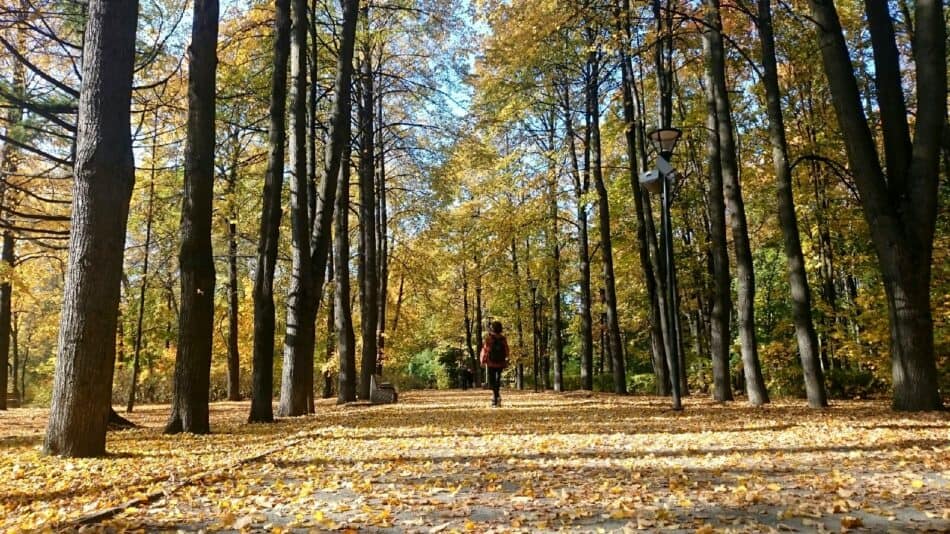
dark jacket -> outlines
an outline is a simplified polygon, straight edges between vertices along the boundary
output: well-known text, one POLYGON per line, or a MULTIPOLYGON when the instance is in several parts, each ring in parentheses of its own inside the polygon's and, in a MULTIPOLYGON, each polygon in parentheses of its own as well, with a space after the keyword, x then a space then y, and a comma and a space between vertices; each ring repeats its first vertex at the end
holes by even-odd
POLYGON ((490 333, 485 338, 481 351, 480 358, 481 363, 487 367, 492 368, 503 368, 507 367, 510 356, 510 350, 505 336, 501 334, 490 333), (505 358, 504 362, 494 362, 490 361, 489 356, 493 343, 496 338, 500 338, 504 348, 505 358))

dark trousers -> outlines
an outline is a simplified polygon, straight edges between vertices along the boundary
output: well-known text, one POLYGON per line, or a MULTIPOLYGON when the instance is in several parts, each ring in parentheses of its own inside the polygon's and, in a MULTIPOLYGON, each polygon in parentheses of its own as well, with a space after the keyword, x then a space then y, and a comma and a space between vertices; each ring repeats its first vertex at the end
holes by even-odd
POLYGON ((498 368, 488 367, 488 381, 493 393, 493 399, 497 402, 500 398, 499 392, 501 381, 501 375, 504 368, 498 368))

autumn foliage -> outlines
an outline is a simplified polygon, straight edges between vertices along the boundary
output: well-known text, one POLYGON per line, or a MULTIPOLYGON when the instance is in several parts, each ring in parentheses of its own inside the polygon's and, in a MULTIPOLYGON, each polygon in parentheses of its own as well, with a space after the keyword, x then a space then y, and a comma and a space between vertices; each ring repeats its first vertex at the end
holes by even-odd
POLYGON ((604 395, 503 394, 504 407, 492 410, 487 392, 411 392, 402 404, 383 407, 318 405, 318 416, 287 419, 272 425, 244 425, 247 403, 220 403, 212 405, 212 424, 219 431, 209 436, 168 436, 160 434, 168 406, 145 406, 131 416, 142 428, 109 433, 109 457, 98 459, 64 459, 41 456, 37 449, 45 419, 44 410, 24 410, 1 414, 3 454, 0 463, 0 531, 74 527, 106 510, 114 514, 89 523, 97 527, 161 529, 292 529, 427 532, 506 532, 678 529, 701 532, 779 530, 938 531, 950 528, 950 477, 950 418, 942 414, 896 415, 881 402, 841 402, 826 411, 812 412, 798 403, 778 402, 759 410, 692 399, 687 414, 672 414, 661 397, 623 398, 604 395))

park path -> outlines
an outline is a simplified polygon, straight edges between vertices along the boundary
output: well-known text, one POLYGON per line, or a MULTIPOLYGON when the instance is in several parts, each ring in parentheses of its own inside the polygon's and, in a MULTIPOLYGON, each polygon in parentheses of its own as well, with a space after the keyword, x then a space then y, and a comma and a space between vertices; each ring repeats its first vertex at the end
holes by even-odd
POLYGON ((321 406, 316 416, 280 422, 295 436, 288 446, 232 469, 224 469, 180 488, 172 496, 139 508, 132 508, 98 526, 155 530, 431 532, 653 531, 830 531, 905 532, 950 531, 950 420, 940 415, 903 416, 890 413, 880 403, 844 403, 824 412, 812 412, 794 403, 781 403, 759 410, 736 403, 725 407, 692 398, 685 413, 668 412, 664 398, 508 393, 502 409, 489 408, 487 392, 469 392, 409 392, 398 406, 321 406))

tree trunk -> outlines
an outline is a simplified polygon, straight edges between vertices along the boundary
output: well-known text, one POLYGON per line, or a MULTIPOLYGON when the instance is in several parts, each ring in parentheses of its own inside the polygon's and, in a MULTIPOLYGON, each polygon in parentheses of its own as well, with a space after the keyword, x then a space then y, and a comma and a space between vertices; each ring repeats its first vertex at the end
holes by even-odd
MULTIPOLYGON (((335 202, 341 200, 338 181, 345 167, 349 166, 351 123, 351 87, 356 30, 359 11, 359 0, 341 0, 342 23, 338 50, 334 96, 324 160, 324 170, 313 201, 314 216, 310 248, 313 286, 315 296, 310 301, 310 306, 301 308, 301 313, 305 312, 307 324, 313 324, 322 301, 328 264, 334 261, 331 257, 331 238, 335 217, 335 202)), ((348 304, 341 310, 338 305, 335 310, 336 314, 343 313, 350 308, 348 304)), ((349 191, 345 191, 345 201, 349 206, 349 191)), ((345 246, 348 254, 349 244, 347 235, 345 246)), ((312 361, 312 350, 305 356, 312 361)), ((338 331, 338 335, 347 335, 338 331)), ((348 280, 349 270, 346 274, 348 280)))
POLYGON ((469 363, 470 369, 473 374, 478 367, 478 362, 475 349, 473 345, 473 333, 469 302, 469 284, 468 284, 466 260, 463 259, 462 268, 463 300, 464 325, 465 329, 466 348, 469 355, 469 363))
MULTIPOLYGON (((335 282, 334 261, 329 261, 327 267, 325 296, 327 304, 326 337, 326 365, 323 372, 324 382, 322 398, 327 399, 332 398, 333 394, 333 387, 332 372, 329 370, 336 356, 335 344, 337 337, 335 329, 335 301, 334 292, 335 282)), ((331 238, 331 248, 332 246, 332 236, 331 238)))
POLYGON ((68 260, 50 413, 43 449, 46 454, 79 457, 104 455, 115 357, 115 337, 128 209, 134 182, 134 163, 129 125, 138 2, 134 0, 119 1, 91 0, 88 6, 88 18, 84 35, 81 88, 76 145, 74 196, 68 260))
MULTIPOLYGON (((594 182, 598 195, 598 206, 599 226, 606 298, 607 335, 612 361, 612 370, 614 381, 614 393, 626 394, 626 382, 624 353, 617 314, 617 300, 614 276, 613 257, 610 222, 609 199, 602 171, 601 157, 599 90, 600 77, 599 73, 600 65, 599 52, 595 50, 588 51, 587 112, 590 123, 590 144, 591 160, 594 182)), ((589 35, 589 47, 593 48, 594 42, 592 30, 588 29, 589 35)))
POLYGON ((728 218, 732 233, 736 259, 736 266, 739 330, 747 396, 750 404, 757 406, 768 403, 769 399, 762 374, 758 354, 754 315, 755 293, 755 281, 751 249, 744 205, 740 185, 731 108, 726 85, 724 48, 721 30, 722 26, 719 8, 719 0, 706 0, 707 10, 707 26, 706 33, 710 46, 710 74, 714 95, 724 194, 728 208, 728 218))
POLYGON ((346 146, 340 170, 335 211, 334 268, 336 280, 334 295, 335 303, 335 328, 337 332, 337 344, 340 361, 338 399, 339 404, 355 401, 357 373, 355 355, 355 338, 352 321, 349 260, 350 254, 349 221, 350 149, 346 146))
MULTIPOLYGON (((561 274, 561 254, 560 250, 558 217, 559 217, 558 201, 559 191, 556 165, 556 161, 551 160, 551 175, 548 186, 549 206, 551 230, 550 244, 552 257, 551 274, 551 279, 553 297, 552 302, 552 323, 553 335, 552 339, 554 363, 553 370, 553 389, 557 392, 563 391, 563 362, 564 358, 563 349, 561 306, 562 301, 561 274)), ((548 139, 549 149, 553 154, 556 149, 555 139, 556 109, 552 108, 551 113, 548 139)))
POLYGON ((758 0, 758 12, 759 32, 762 46, 763 82, 765 88, 769 121, 769 134, 776 176, 779 220, 783 235, 788 268, 796 335, 809 405, 813 408, 827 407, 827 399, 820 361, 817 337, 812 320, 811 297, 805 269, 805 261, 801 246, 795 210, 783 113, 781 107, 781 99, 771 12, 771 0, 758 0))
POLYGON ((24 392, 21 388, 19 378, 22 374, 22 367, 25 367, 25 359, 21 361, 18 340, 19 329, 18 324, 18 313, 13 313, 11 325, 11 339, 12 357, 13 361, 11 373, 12 387, 12 394, 19 404, 23 404, 24 396, 24 392))
MULTIPOLYGON (((8 367, 10 347, 12 308, 12 278, 15 256, 15 235, 8 229, 3 232, 3 255, 2 260, 10 268, 9 277, 0 286, 0 410, 7 410, 8 367)), ((15 154, 15 147, 9 142, 5 142, 0 152, 0 222, 9 223, 10 221, 4 211, 9 203, 13 203, 12 192, 7 191, 8 180, 19 171, 19 161, 15 154)), ((18 94, 26 94, 25 67, 22 61, 16 61, 12 70, 12 89, 18 94)), ((23 119, 23 108, 16 105, 10 105, 7 115, 7 131, 21 126, 23 119)), ((13 391, 17 391, 17 363, 15 357, 12 371, 13 391)), ((20 29, 17 34, 19 48, 25 48, 24 30, 20 29)), ((20 17, 26 17, 25 11, 20 17)))
POLYGON ((377 336, 379 309, 379 291, 376 219, 377 215, 375 177, 376 171, 375 128, 375 98, 370 29, 369 8, 365 3, 361 9, 365 28, 360 80, 361 90, 361 101, 359 117, 360 133, 359 174, 360 206, 360 242, 362 253, 358 262, 360 286, 362 355, 359 385, 359 398, 368 401, 370 393, 370 381, 377 364, 378 340, 377 336))
MULTIPOLYGON (((625 133, 630 184, 633 194, 637 225, 637 238, 639 257, 649 300, 649 319, 651 338, 651 350, 654 373, 656 377, 657 393, 661 395, 669 394, 668 382, 669 378, 661 324, 659 320, 657 294, 654 270, 650 259, 643 205, 644 196, 639 184, 636 147, 637 143, 636 111, 634 103, 632 67, 625 46, 618 48, 621 65, 621 81, 623 97, 623 114, 626 125, 625 133)), ((632 41, 632 30, 629 14, 629 0, 620 0, 623 18, 617 17, 629 42, 632 41)))
POLYGON ((385 357, 385 349, 389 280, 389 252, 388 211, 386 189, 386 153, 383 134, 385 125, 383 119, 383 99, 385 91, 382 82, 383 45, 380 43, 378 70, 377 75, 378 83, 375 96, 377 109, 376 116, 376 182, 375 186, 377 201, 376 206, 377 216, 376 220, 377 242, 377 272, 379 293, 377 317, 377 373, 382 374, 382 368, 385 357))
MULTIPOLYGON (((711 259, 710 266, 713 283, 712 305, 710 315, 710 350, 711 354, 714 386, 713 395, 716 400, 721 402, 734 400, 730 376, 730 356, 731 336, 730 325, 732 304, 725 211, 719 137, 717 127, 715 92, 711 71, 707 68, 705 79, 707 108, 707 151, 709 182, 707 205, 711 246, 711 259)), ((712 45, 705 32, 703 42, 708 60, 711 66, 712 45)))
POLYGON ((291 274, 288 293, 280 397, 276 415, 287 417, 304 415, 308 413, 313 361, 314 354, 315 320, 311 313, 314 289, 313 273, 311 264, 309 206, 309 184, 307 164, 307 64, 306 43, 308 23, 308 8, 306 0, 291 0, 290 68, 290 136, 289 140, 291 176, 290 191, 291 195, 292 259, 291 274))
POLYGON ((880 265, 889 308, 894 409, 916 411, 942 409, 938 386, 930 296, 931 268, 935 227, 938 205, 939 159, 947 112, 946 29, 943 3, 930 0, 917 2, 915 6, 914 60, 916 68, 917 106, 914 138, 911 143, 901 87, 900 67, 893 26, 886 4, 873 0, 867 2, 869 27, 873 47, 887 171, 881 167, 878 151, 863 109, 851 59, 834 4, 827 0, 810 0, 811 10, 816 23, 823 63, 849 159, 880 265))
POLYGON ((517 250, 516 240, 513 236, 511 239, 511 252, 513 276, 515 283, 515 299, 516 313, 515 322, 517 335, 518 358, 516 371, 517 389, 522 390, 524 386, 523 379, 524 338, 523 319, 523 310, 520 273, 517 250))
POLYGON ((229 215, 228 226, 228 270, 229 274, 228 289, 228 373, 227 389, 228 401, 241 401, 240 384, 240 359, 238 341, 239 334, 238 267, 237 255, 238 251, 237 235, 237 205, 235 197, 235 190, 237 179, 237 151, 235 151, 235 161, 233 161, 228 182, 229 215))
MULTIPOLYGON (((478 253, 474 255, 475 265, 475 338, 477 351, 480 351, 483 345, 483 320, 481 274, 481 268, 478 253)), ((474 371, 475 373, 475 386, 480 387, 482 383, 482 376, 483 372, 480 360, 476 359, 474 371)))
POLYGON ((565 85, 563 101, 564 120, 573 180, 576 205, 576 213, 578 228, 578 257, 580 300, 580 356, 581 388, 589 391, 593 390, 593 342, 592 307, 588 219, 588 214, 585 196, 589 189, 590 176, 587 154, 585 149, 585 168, 582 176, 577 157, 575 132, 573 126, 573 113, 571 109, 571 98, 569 86, 565 85))
MULTIPOLYGON (((140 287, 133 359, 132 373, 126 409, 127 413, 132 413, 137 392, 137 383, 140 366, 140 355, 142 343, 145 298, 148 280, 152 225, 153 221, 154 186, 155 173, 153 169, 149 187, 149 193, 147 205, 146 233, 144 247, 143 271, 140 287)), ((155 167, 155 144, 152 146, 152 166, 155 167)))
MULTIPOLYGON (((9 277, 0 284, 0 410, 7 410, 7 403, 9 356, 10 350, 12 310, 11 306, 12 284, 9 277)), ((11 231, 5 229, 3 233, 2 252, 0 260, 11 274, 15 259, 14 251, 15 239, 11 231)), ((14 389, 16 391, 16 366, 14 365, 12 370, 14 389)))
MULTIPOLYGON (((681 409, 682 388, 674 387, 674 383, 681 384, 685 378, 685 371, 679 363, 681 356, 679 349, 681 345, 678 326, 678 309, 675 304, 675 272, 672 249, 668 255, 665 246, 661 259, 659 247, 655 240, 656 232, 653 222, 652 207, 648 204, 645 208, 650 236, 651 250, 656 267, 658 295, 658 301, 667 365, 670 372, 670 384, 674 409, 681 409)), ((673 71, 672 62, 672 10, 663 8, 661 0, 653 0, 652 8, 657 30, 658 39, 654 54, 654 59, 657 83, 659 94, 657 109, 660 127, 667 128, 672 126, 673 71)), ((671 225, 671 218, 668 207, 661 207, 661 238, 671 225)), ((669 193, 668 182, 664 180, 665 187, 661 196, 661 203, 667 203, 669 193)))
POLYGON ((189 105, 184 164, 184 191, 181 224, 181 242, 179 258, 181 285, 181 308, 171 416, 165 428, 166 433, 186 432, 204 434, 209 432, 209 397, 214 305, 215 270, 212 252, 211 234, 215 141, 215 86, 217 59, 216 54, 218 26, 218 0, 196 0, 194 4, 194 18, 189 56, 189 105))
POLYGON ((272 73, 269 118, 269 153, 263 193, 263 202, 257 258, 257 269, 253 293, 254 307, 254 333, 251 407, 248 422, 273 422, 273 379, 275 332, 275 311, 273 285, 279 241, 279 231, 282 213, 281 202, 284 168, 286 98, 287 94, 287 70, 290 48, 290 0, 275 0, 274 69, 272 73))

